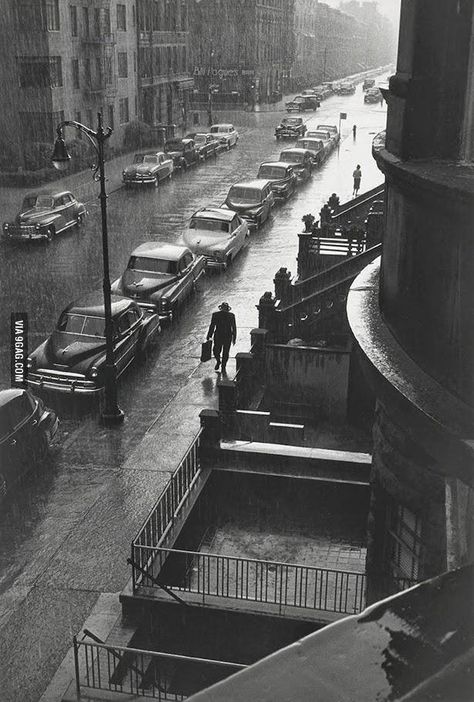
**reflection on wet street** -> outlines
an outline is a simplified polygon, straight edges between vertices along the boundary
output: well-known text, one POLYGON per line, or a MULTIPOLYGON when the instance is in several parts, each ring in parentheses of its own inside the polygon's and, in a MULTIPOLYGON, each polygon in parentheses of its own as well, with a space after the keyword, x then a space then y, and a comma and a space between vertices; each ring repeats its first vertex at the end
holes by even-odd
MULTIPOLYGON (((0 674, 14 659, 26 667, 39 656, 44 666, 31 665, 32 676, 23 701, 33 700, 59 664, 73 634, 81 626, 99 592, 119 592, 130 574, 126 562, 130 541, 186 447, 186 441, 199 427, 199 410, 216 402, 216 377, 212 365, 200 366, 199 353, 212 312, 223 299, 229 302, 236 316, 239 336, 231 354, 249 349, 249 331, 258 324, 256 305, 263 292, 273 289, 273 276, 282 265, 295 273, 299 231, 303 231, 302 216, 310 212, 318 218, 320 208, 334 191, 344 203, 352 194, 352 172, 358 163, 362 169, 361 193, 383 182, 371 154, 371 139, 385 127, 386 106, 364 104, 360 84, 354 95, 329 97, 316 113, 304 113, 309 127, 322 123, 338 125, 340 112, 346 113, 340 146, 290 201, 275 207, 270 220, 250 237, 249 243, 224 274, 210 274, 200 280, 197 292, 174 323, 164 328, 158 346, 143 364, 131 367, 119 382, 119 402, 126 414, 125 424, 118 430, 103 429, 97 423, 97 407, 86 400, 73 408, 68 398, 44 397, 62 421, 56 444, 45 466, 29 476, 0 507, 0 623, 5 650, 0 646, 0 674), (154 457, 153 465, 142 460, 147 429, 169 435, 169 453, 154 457), (159 416, 167 408, 166 422, 159 416), (45 641, 51 654, 44 654, 45 641), (357 125, 356 139, 351 127, 357 125)), ((241 136, 237 147, 151 190, 119 190, 108 195, 110 262, 112 281, 121 274, 134 247, 150 239, 177 243, 192 213, 201 206, 222 203, 232 182, 256 176, 260 161, 278 159, 280 151, 293 143, 275 140, 274 129, 286 113, 276 105, 272 111, 220 113, 219 119, 233 121, 241 136)), ((84 226, 56 238, 49 246, 2 247, 1 328, 8 331, 10 311, 26 311, 29 318, 29 347, 32 351, 51 331, 62 309, 73 299, 102 286, 101 230, 98 201, 93 199, 86 204, 90 213, 84 226)), ((9 386, 10 361, 6 342, 0 355, 0 388, 9 386)))

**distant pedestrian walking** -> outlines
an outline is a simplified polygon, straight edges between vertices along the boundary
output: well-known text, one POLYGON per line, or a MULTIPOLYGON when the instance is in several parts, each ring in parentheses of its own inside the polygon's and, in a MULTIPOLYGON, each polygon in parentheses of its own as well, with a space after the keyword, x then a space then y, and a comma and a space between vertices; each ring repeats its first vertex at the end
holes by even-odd
POLYGON ((360 186, 361 178, 362 176, 361 169, 360 165, 357 165, 357 166, 353 173, 353 197, 357 196, 360 186))
POLYGON ((218 306, 219 311, 212 314, 211 321, 207 335, 207 339, 213 338, 213 353, 216 360, 215 370, 218 371, 222 363, 222 372, 225 373, 231 344, 235 344, 236 338, 236 326, 235 315, 230 312, 231 308, 227 302, 223 302, 218 306))
POLYGON ((355 125, 354 124, 352 129, 353 133, 353 137, 355 140, 357 131, 357 126, 355 125))

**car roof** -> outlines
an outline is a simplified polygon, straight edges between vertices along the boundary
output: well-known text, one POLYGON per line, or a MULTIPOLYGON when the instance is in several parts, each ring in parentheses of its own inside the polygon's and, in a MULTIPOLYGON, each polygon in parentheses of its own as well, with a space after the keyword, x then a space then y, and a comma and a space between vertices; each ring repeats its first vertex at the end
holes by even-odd
POLYGON ((67 194, 72 195, 71 191, 65 190, 42 189, 40 190, 31 191, 25 194, 24 198, 34 196, 43 195, 47 195, 53 197, 55 197, 67 194))
POLYGON ((204 207, 195 212, 192 216, 192 218, 202 216, 208 219, 223 220, 228 221, 232 221, 236 215, 235 212, 226 208, 212 207, 204 207))
POLYGON ((285 149, 284 149, 280 152, 282 153, 295 152, 305 154, 309 153, 309 150, 300 147, 296 147, 290 148, 292 147, 285 149))
POLYGON ((259 167, 266 166, 277 166, 282 168, 286 168, 289 166, 284 164, 286 163, 279 161, 272 161, 270 162, 262 162, 259 167))
POLYGON ((0 408, 6 406, 13 399, 21 396, 26 393, 26 390, 22 388, 8 388, 0 391, 0 408))
MULTIPOLYGON (((70 313, 83 314, 83 315, 104 317, 104 309, 103 292, 100 290, 91 293, 71 303, 64 311, 70 313)), ((128 308, 137 305, 134 301, 122 296, 111 294, 111 309, 112 317, 119 315, 128 308)))
POLYGON ((320 124, 318 125, 317 125, 316 129, 320 129, 324 130, 335 129, 337 130, 337 126, 335 125, 320 124))
POLYGON ((266 179, 255 179, 247 181, 240 181, 235 183, 230 187, 241 187, 256 188, 261 189, 270 183, 270 181, 266 179))
POLYGON ((218 123, 211 125, 211 128, 216 127, 223 127, 234 128, 233 124, 229 123, 218 123))
POLYGON ((141 244, 131 252, 131 256, 139 256, 147 258, 173 261, 178 259, 186 253, 190 253, 190 250, 185 246, 174 244, 163 243, 158 241, 150 241, 141 244))

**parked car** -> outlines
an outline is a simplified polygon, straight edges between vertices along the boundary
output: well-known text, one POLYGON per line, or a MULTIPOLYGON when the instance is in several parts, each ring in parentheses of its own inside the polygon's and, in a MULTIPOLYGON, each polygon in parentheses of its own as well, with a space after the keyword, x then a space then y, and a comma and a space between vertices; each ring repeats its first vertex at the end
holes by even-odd
POLYGON ((312 170, 313 164, 311 152, 305 149, 299 148, 292 148, 290 149, 286 149, 281 152, 279 158, 280 162, 288 163, 292 167, 298 182, 304 182, 310 178, 312 170))
POLYGON ((373 78, 368 78, 364 79, 362 86, 363 91, 365 91, 375 86, 375 79, 373 78))
POLYGON ((299 137, 304 136, 307 129, 302 117, 287 117, 282 119, 281 123, 275 130, 276 139, 285 138, 297 139, 299 137))
POLYGON ((172 159, 174 171, 185 171, 189 167, 197 163, 200 159, 199 152, 196 150, 194 140, 192 139, 182 138, 184 139, 173 139, 165 142, 165 153, 172 159))
POLYGON ((148 153, 139 153, 135 154, 132 164, 124 169, 122 173, 122 179, 126 187, 135 184, 140 185, 151 184, 157 187, 160 181, 171 178, 173 170, 173 160, 169 155, 162 152, 152 152, 148 153))
POLYGON ((267 180, 270 182, 275 199, 288 199, 294 193, 296 188, 297 178, 292 166, 279 161, 265 162, 260 165, 256 178, 267 180))
POLYGON ((216 136, 220 142, 220 143, 224 144, 227 149, 229 149, 233 146, 236 146, 239 138, 239 134, 235 128, 232 124, 215 124, 210 127, 210 133, 216 136))
POLYGON ((206 262, 203 256, 196 256, 185 246, 150 241, 142 244, 132 251, 127 267, 122 276, 113 283, 111 287, 113 293, 134 299, 140 307, 157 312, 160 318, 171 321, 179 308, 195 289, 196 283, 204 272, 206 262))
POLYGON ((315 111, 320 105, 318 100, 314 97, 307 96, 301 95, 297 95, 293 100, 286 103, 285 105, 288 112, 293 111, 298 111, 311 110, 315 111))
POLYGON ((270 182, 266 180, 257 179, 255 180, 238 182, 231 186, 225 201, 225 206, 232 210, 236 211, 242 218, 246 220, 250 228, 258 228, 269 216, 274 203, 274 197, 270 182))
POLYGON ((316 129, 322 131, 329 132, 331 138, 335 144, 338 144, 340 140, 340 134, 337 125, 318 124, 316 129))
POLYGON ((315 96, 316 96, 319 101, 324 100, 331 96, 333 93, 332 89, 327 85, 320 85, 322 86, 317 86, 313 88, 315 96))
POLYGON ((343 95, 347 95, 354 94, 356 90, 356 87, 354 83, 347 81, 342 83, 341 83, 338 88, 338 94, 343 95))
POLYGON ((374 104, 380 102, 381 98, 381 93, 378 87, 374 87, 367 90, 364 96, 364 104, 374 104))
MULTIPOLYGON (((104 384, 105 356, 105 320, 103 294, 102 291, 91 294, 67 306, 60 316, 55 331, 28 357, 28 384, 33 387, 67 393, 92 395, 102 391, 104 384)), ((114 354, 118 377, 122 374, 135 358, 145 352, 155 339, 160 330, 159 316, 151 310, 141 309, 134 300, 112 294, 111 301, 111 312, 114 331, 114 354)))
POLYGON ((307 97, 305 96, 313 97, 317 97, 315 89, 312 88, 308 89, 302 90, 301 95, 307 97))
POLYGON ((51 242, 54 236, 73 226, 80 227, 87 213, 85 205, 77 200, 71 192, 62 190, 46 190, 31 192, 25 196, 20 210, 13 223, 4 223, 3 228, 4 237, 12 241, 41 240, 51 242))
POLYGON ((195 147, 199 154, 201 160, 204 160, 211 156, 216 156, 222 147, 218 139, 213 134, 205 133, 191 133, 186 135, 186 137, 194 140, 195 147))
POLYGON ((307 132, 304 138, 309 138, 319 140, 322 142, 323 148, 322 159, 325 160, 336 146, 336 142, 328 131, 316 129, 307 132))
POLYGON ((205 256, 207 266, 213 268, 226 269, 245 244, 249 231, 247 222, 233 211, 226 208, 212 207, 203 207, 192 215, 188 228, 183 235, 184 243, 197 255, 205 256))
POLYGON ((296 146, 299 148, 306 150, 310 152, 312 161, 313 167, 318 166, 324 161, 327 155, 323 142, 319 139, 313 138, 308 138, 305 134, 305 137, 301 139, 298 139, 296 146))
POLYGON ((36 464, 42 460, 46 455, 58 429, 58 419, 55 413, 44 405, 43 401, 35 397, 27 390, 19 388, 0 390, 0 501, 11 487, 36 464))

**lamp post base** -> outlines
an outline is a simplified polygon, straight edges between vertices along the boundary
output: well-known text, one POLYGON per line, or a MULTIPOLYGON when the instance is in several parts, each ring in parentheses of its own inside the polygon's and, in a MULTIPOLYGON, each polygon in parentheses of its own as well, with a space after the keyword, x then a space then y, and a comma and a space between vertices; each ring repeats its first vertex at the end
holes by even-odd
POLYGON ((99 421, 101 425, 108 427, 118 426, 123 423, 125 416, 124 412, 119 408, 117 407, 114 413, 110 413, 105 411, 101 413, 99 421))

